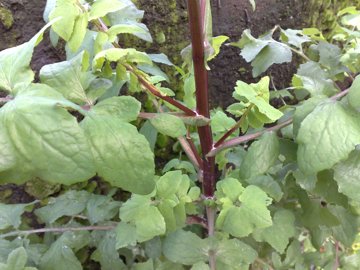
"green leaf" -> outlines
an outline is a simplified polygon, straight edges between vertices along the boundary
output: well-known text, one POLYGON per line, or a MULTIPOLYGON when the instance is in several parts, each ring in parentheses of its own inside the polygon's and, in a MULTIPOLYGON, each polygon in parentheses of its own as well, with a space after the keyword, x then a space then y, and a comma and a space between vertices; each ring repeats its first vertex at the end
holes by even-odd
POLYGON ((354 109, 359 110, 360 110, 360 75, 358 75, 353 82, 350 88, 349 87, 349 92, 347 98, 347 99, 349 103, 354 109))
POLYGON ((218 260, 225 264, 236 268, 240 266, 252 264, 258 256, 257 252, 253 248, 237 239, 233 239, 229 240, 222 240, 217 248, 216 253, 217 260, 218 260))
POLYGON ((88 142, 83 131, 79 126, 75 117, 71 115, 63 108, 64 106, 75 107, 75 105, 67 101, 59 94, 52 89, 44 85, 34 84, 24 91, 13 100, 2 107, 0 111, 0 124, 5 130, 8 138, 8 142, 14 149, 13 154, 16 159, 16 165, 9 170, 6 168, 0 168, 0 178, 3 181, 21 183, 34 177, 38 177, 48 182, 68 185, 79 182, 86 181, 96 173, 93 167, 93 159, 88 142))
POLYGON ((254 176, 260 175, 266 173, 271 166, 273 166, 278 158, 279 152, 279 142, 277 137, 275 133, 269 132, 271 133, 266 133, 257 141, 252 144, 249 149, 240 167, 240 177, 244 179, 248 179, 254 176))
POLYGON ((70 49, 74 52, 76 52, 80 47, 85 37, 88 25, 89 14, 86 12, 87 13, 82 13, 78 16, 76 20, 75 19, 74 28, 72 34, 67 44, 70 49))
POLYGON ((260 176, 255 176, 245 180, 248 184, 257 186, 267 193, 270 196, 276 201, 278 202, 282 199, 283 194, 282 190, 280 186, 271 176, 267 175, 258 175, 260 176))
MULTIPOLYGON (((148 35, 149 33, 148 29, 141 24, 137 25, 138 24, 131 24, 128 23, 124 24, 118 24, 111 27, 107 32, 107 33, 109 37, 109 42, 115 42, 118 34, 130 34, 137 35, 141 34, 144 35, 148 35)), ((148 39, 146 40, 151 42, 151 39, 148 39)))
POLYGON ((118 96, 116 97, 108 98, 96 104, 92 109, 93 112, 98 115, 104 115, 115 116, 125 122, 129 122, 134 121, 137 119, 141 109, 141 103, 133 97, 129 96, 118 96))
POLYGON ((221 198, 224 197, 231 200, 231 202, 235 203, 238 199, 241 194, 244 190, 245 189, 237 179, 233 178, 226 178, 222 180, 217 182, 216 186, 216 190, 217 198, 221 198))
POLYGON ((129 222, 136 227, 136 235, 137 241, 142 242, 149 240, 158 235, 163 235, 166 231, 166 226, 164 218, 161 214, 157 207, 153 206, 151 202, 150 197, 135 195, 133 195, 131 199, 124 203, 120 209, 120 217, 123 222, 129 222))
POLYGON ((267 70, 271 65, 275 64, 279 64, 291 61, 292 57, 292 53, 289 47, 282 43, 278 42, 272 38, 273 32, 271 31, 257 39, 252 36, 250 30, 246 29, 243 33, 241 39, 236 43, 232 43, 232 45, 242 48, 241 55, 247 62, 251 62, 253 69, 253 76, 256 77, 267 70))
POLYGON ((45 270, 83 270, 82 266, 80 262, 74 253, 75 252, 88 244, 90 240, 88 232, 75 233, 71 232, 68 232, 64 234, 52 244, 47 252, 42 256, 40 263, 40 269, 45 270))
POLYGON ((44 31, 52 24, 50 23, 44 27, 28 42, 13 48, 6 49, 0 52, 0 90, 12 93, 13 94, 17 92, 16 88, 20 87, 18 86, 24 87, 28 86, 34 79, 34 72, 31 70, 30 65, 31 60, 34 49, 41 41, 43 36, 44 31))
POLYGON ((128 269, 122 261, 116 248, 116 234, 114 230, 112 230, 105 233, 103 232, 93 232, 92 234, 93 238, 98 239, 98 241, 95 241, 97 249, 91 254, 91 259, 99 262, 101 266, 101 270, 126 270, 128 269))
POLYGON ((120 222, 116 228, 116 249, 125 248, 123 247, 131 246, 135 246, 137 241, 136 228, 135 226, 124 222, 120 222))
POLYGON ((25 208, 31 204, 4 204, 0 203, 0 230, 8 229, 7 228, 13 226, 16 230, 21 224, 21 215, 26 211, 25 208))
POLYGON ((319 104, 327 97, 324 96, 316 96, 306 100, 296 107, 296 109, 295 113, 293 117, 293 132, 295 137, 297 136, 302 122, 316 107, 319 104))
POLYGON ((88 66, 87 52, 83 52, 78 55, 70 60, 44 66, 40 71, 40 76, 41 82, 48 85, 52 87, 64 95, 64 97, 72 101, 80 104, 85 102, 89 104, 93 104, 93 100, 89 100, 86 93, 88 88, 90 88, 90 84, 94 81, 96 77, 89 71, 86 71, 88 66))
POLYGON ((199 262, 195 263, 192 267, 191 270, 210 270, 209 265, 203 262, 199 262))
POLYGON ((162 53, 158 54, 148 54, 153 62, 158 63, 164 64, 170 66, 174 66, 174 64, 169 60, 168 56, 162 53))
POLYGON ((219 110, 212 114, 211 121, 210 126, 211 124, 212 132, 215 133, 223 133, 227 131, 231 128, 236 124, 236 121, 230 117, 229 117, 223 112, 219 110))
POLYGON ((176 263, 180 263, 186 265, 192 265, 201 262, 207 261, 208 256, 206 248, 206 242, 200 238, 195 234, 191 232, 186 232, 181 229, 166 236, 163 243, 163 252, 167 259, 171 261, 176 263))
POLYGON ((154 270, 153 259, 152 261, 151 259, 146 262, 142 263, 136 263, 132 268, 132 270, 154 270))
POLYGON ((334 94, 338 91, 335 87, 333 82, 328 76, 325 71, 321 68, 320 64, 316 62, 311 61, 301 65, 300 66, 296 75, 294 75, 292 82, 293 86, 298 88, 302 88, 308 91, 312 97, 317 96, 324 96, 322 95, 330 96, 334 94))
POLYGON ((288 210, 278 210, 275 214, 273 218, 273 225, 267 228, 258 230, 254 232, 254 238, 258 241, 265 241, 269 243, 275 250, 281 254, 284 252, 289 243, 290 238, 295 236, 296 232, 295 224, 295 218, 292 212, 288 210))
POLYGON ((113 12, 115 12, 124 8, 127 6, 126 1, 112 0, 97 0, 92 4, 90 12, 89 20, 93 20, 104 16, 108 13, 113 12))
POLYGON ((272 223, 270 212, 266 207, 271 203, 271 199, 262 190, 255 186, 248 186, 244 191, 239 197, 239 201, 241 202, 240 207, 227 205, 224 205, 225 208, 221 211, 216 223, 217 228, 221 228, 225 231, 236 237, 243 237, 247 236, 251 233, 256 229, 270 227, 272 223))
POLYGON ((8 257, 6 265, 2 263, 0 263, 0 270, 37 270, 37 268, 31 267, 26 267, 27 260, 28 256, 25 249, 23 247, 19 247, 11 252, 8 257))
POLYGON ((77 0, 57 0, 55 8, 50 12, 49 17, 51 20, 56 19, 60 17, 61 19, 57 21, 52 25, 52 29, 61 37, 66 41, 69 41, 73 33, 76 20, 81 13, 77 0))
POLYGON ((62 195, 55 198, 51 198, 48 205, 35 210, 35 214, 44 222, 48 224, 51 224, 61 217, 66 216, 73 216, 78 214, 84 211, 86 207, 88 201, 90 197, 90 193, 83 191, 77 191, 71 190, 62 195))
POLYGON ((300 49, 302 48, 302 44, 308 42, 312 40, 306 35, 304 35, 303 31, 300 30, 286 29, 287 30, 281 29, 281 40, 300 49))
POLYGON ((298 161, 300 169, 307 174, 312 174, 331 167, 337 163, 347 158, 350 152, 354 150, 356 145, 360 143, 360 126, 357 119, 357 116, 345 108, 341 103, 333 101, 329 101, 320 104, 315 108, 313 112, 308 115, 302 123, 297 137, 297 141, 299 145, 298 152, 298 161))
POLYGON ((147 194, 154 190, 154 156, 151 150, 148 142, 143 135, 139 134, 135 127, 114 117, 103 115, 90 115, 85 118, 81 124, 92 145, 92 151, 95 159, 96 169, 100 177, 102 177, 112 185, 134 193, 143 194, 147 194))
POLYGON ((360 196, 358 191, 360 187, 360 181, 359 183, 360 175, 360 149, 355 149, 357 150, 352 151, 347 160, 345 160, 337 164, 334 168, 334 178, 338 184, 339 188, 339 192, 344 194, 351 199, 357 202, 360 202, 360 196))
POLYGON ((213 53, 207 58, 207 61, 210 61, 216 57, 220 52, 220 48, 223 43, 227 40, 229 39, 229 37, 221 35, 221 36, 212 37, 210 42, 213 49, 213 53))
POLYGON ((119 61, 123 63, 129 62, 132 63, 145 64, 152 65, 152 63, 151 59, 146 53, 140 52, 132 48, 127 49, 115 48, 109 48, 111 49, 104 50, 100 52, 94 57, 93 64, 93 69, 96 70, 101 71, 102 68, 105 62, 106 61, 113 62, 117 62, 119 61))
POLYGON ((186 134, 186 128, 182 120, 176 116, 164 113, 160 113, 162 114, 159 114, 155 117, 150 119, 151 124, 161 133, 168 136, 176 138, 180 136, 182 136, 186 134))
POLYGON ((91 194, 86 207, 86 214, 88 217, 89 221, 91 224, 95 224, 101 222, 110 220, 115 216, 118 214, 120 206, 121 206, 121 202, 115 201, 110 197, 100 195, 92 194, 91 194))

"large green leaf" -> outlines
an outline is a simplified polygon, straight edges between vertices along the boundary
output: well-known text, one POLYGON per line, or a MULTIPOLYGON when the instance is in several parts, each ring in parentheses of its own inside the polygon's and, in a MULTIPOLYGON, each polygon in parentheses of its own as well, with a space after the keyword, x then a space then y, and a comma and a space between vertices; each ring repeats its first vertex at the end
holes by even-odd
POLYGON ((67 44, 70 49, 74 52, 75 52, 79 49, 83 42, 88 28, 88 23, 89 15, 86 11, 85 13, 81 13, 76 19, 74 25, 74 29, 70 39, 67 44))
POLYGON ((254 236, 257 241, 265 241, 269 243, 275 250, 281 254, 285 251, 286 248, 289 243, 290 238, 295 236, 296 232, 295 223, 295 218, 292 212, 288 210, 278 210, 275 214, 273 218, 273 225, 270 227, 264 229, 260 229, 254 232, 254 236))
POLYGON ((192 265, 198 262, 206 261, 208 257, 207 245, 205 241, 200 238, 195 234, 191 232, 186 232, 182 230, 179 230, 170 234, 164 239, 163 246, 163 252, 167 259, 173 262, 188 265, 192 265))
POLYGON ((176 116, 164 113, 162 113, 153 118, 150 119, 151 124, 161 133, 168 136, 176 138, 180 136, 182 136, 186 134, 186 128, 182 120, 176 116))
POLYGON ((320 104, 306 117, 302 123, 298 133, 297 140, 299 144, 298 153, 298 161, 300 169, 305 173, 309 175, 331 167, 337 163, 347 158, 350 152, 354 150, 356 145, 360 143, 360 125, 356 115, 352 112, 346 109, 341 103, 334 101, 329 101, 320 104))
POLYGON ((278 158, 279 152, 279 142, 277 137, 275 133, 265 133, 260 139, 252 144, 249 149, 240 167, 240 177, 244 179, 248 179, 254 176, 260 175, 266 173, 269 168, 274 165, 278 158))
POLYGON ((42 39, 43 34, 45 30, 49 27, 51 23, 44 27, 28 42, 13 48, 6 49, 0 52, 0 90, 6 91, 14 94, 18 86, 24 87, 30 84, 34 79, 34 72, 30 68, 30 64, 32 56, 35 46, 39 44, 42 39))
POLYGON ((270 227, 272 223, 270 212, 266 207, 271 203, 271 199, 262 190, 255 186, 248 186, 241 194, 239 197, 240 207, 227 203, 224 204, 216 223, 217 228, 222 229, 227 232, 236 237, 246 237, 256 229, 270 227))
POLYGON ((38 177, 46 181, 54 183, 60 183, 68 185, 87 180, 95 174, 93 159, 88 142, 83 131, 79 126, 75 118, 62 107, 66 106, 73 107, 75 105, 67 101, 59 94, 52 89, 44 85, 34 84, 13 100, 2 107, 0 111, 0 124, 4 129, 8 137, 7 144, 11 145, 13 149, 13 156, 16 160, 15 165, 8 170, 8 165, 0 169, 0 176, 1 182, 12 182, 21 183, 34 177, 38 177))
POLYGON ((351 199, 355 201, 360 202, 360 196, 359 192, 360 184, 360 150, 356 149, 350 154, 348 159, 337 164, 334 168, 334 178, 338 184, 339 188, 339 191, 347 196, 351 199))
POLYGON ((85 131, 91 143, 97 171, 99 175, 114 186, 119 187, 131 192, 141 194, 149 194, 154 188, 154 171, 155 167, 154 160, 154 156, 146 139, 143 135, 139 134, 135 126, 129 124, 115 117, 103 115, 97 115, 93 114, 86 117, 81 124, 85 131))

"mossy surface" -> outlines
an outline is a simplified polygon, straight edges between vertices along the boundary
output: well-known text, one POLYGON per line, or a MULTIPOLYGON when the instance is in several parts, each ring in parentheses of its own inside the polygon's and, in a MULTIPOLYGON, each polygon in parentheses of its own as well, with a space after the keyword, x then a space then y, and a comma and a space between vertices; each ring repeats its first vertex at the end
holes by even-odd
POLYGON ((337 19, 337 14, 340 10, 350 6, 355 6, 360 9, 360 0, 310 0, 310 4, 308 5, 309 9, 309 25, 317 27, 320 29, 328 36, 332 35, 332 30, 336 27, 337 19))
POLYGON ((14 22, 14 19, 12 13, 9 9, 0 6, 0 21, 6 29, 10 29, 12 26, 14 22))

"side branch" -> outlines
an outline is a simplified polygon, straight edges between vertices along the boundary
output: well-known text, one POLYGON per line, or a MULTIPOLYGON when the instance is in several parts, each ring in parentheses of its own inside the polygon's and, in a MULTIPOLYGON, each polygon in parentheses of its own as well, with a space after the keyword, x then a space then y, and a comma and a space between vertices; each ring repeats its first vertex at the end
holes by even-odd
MULTIPOLYGON (((293 119, 291 118, 279 124, 274 126, 252 134, 249 134, 238 137, 224 142, 216 147, 213 148, 207 155, 207 157, 213 157, 220 152, 224 150, 238 145, 252 140, 256 139, 262 135, 267 132, 276 131, 281 129, 293 123, 293 119)), ((349 90, 350 89, 347 89, 329 98, 331 100, 335 100, 340 99, 348 94, 349 90)))
MULTIPOLYGON (((190 116, 194 116, 198 114, 178 101, 168 96, 162 94, 160 90, 146 79, 145 77, 137 73, 131 65, 124 65, 128 71, 133 73, 138 79, 142 86, 155 96, 169 103, 175 107, 186 113, 186 114, 190 116)), ((97 23, 96 21, 95 24, 99 30, 103 32, 107 32, 108 28, 105 24, 100 18, 97 23)), ((119 43, 118 45, 115 41, 111 44, 116 48, 120 48, 119 43)))

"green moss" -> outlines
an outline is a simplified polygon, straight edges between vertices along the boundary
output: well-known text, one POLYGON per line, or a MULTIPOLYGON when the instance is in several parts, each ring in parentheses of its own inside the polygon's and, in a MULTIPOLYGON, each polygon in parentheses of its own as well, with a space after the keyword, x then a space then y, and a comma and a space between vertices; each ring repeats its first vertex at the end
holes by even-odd
POLYGON ((6 29, 10 29, 12 26, 14 22, 14 19, 11 11, 4 7, 0 7, 0 20, 2 24, 3 24, 6 29))

